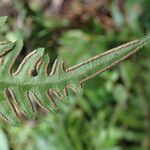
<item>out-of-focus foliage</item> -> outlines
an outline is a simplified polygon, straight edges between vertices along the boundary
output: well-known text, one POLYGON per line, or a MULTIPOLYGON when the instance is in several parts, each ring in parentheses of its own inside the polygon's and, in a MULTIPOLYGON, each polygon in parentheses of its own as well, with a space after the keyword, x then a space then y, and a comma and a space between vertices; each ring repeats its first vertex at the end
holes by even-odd
MULTIPOLYGON (((150 82, 149 78, 150 74, 150 52, 147 46, 142 51, 128 61, 109 71, 87 82, 84 87, 84 92, 82 96, 75 96, 69 101, 69 105, 64 108, 63 112, 56 114, 50 114, 40 118, 38 121, 25 121, 21 128, 10 127, 0 123, 0 144, 3 149, 22 150, 82 150, 149 150, 150 146, 150 94, 149 90, 150 82)), ((12 1, 8 0, 1 0, 0 7, 0 15, 7 15, 11 17, 7 26, 0 31, 4 37, 0 37, 0 40, 6 38, 13 41, 24 37, 25 45, 22 54, 18 59, 18 64, 23 56, 30 52, 29 50, 39 47, 45 47, 47 51, 51 54, 52 62, 58 55, 62 55, 66 61, 66 65, 69 66, 87 58, 128 41, 141 37, 149 32, 150 26, 149 0, 111 0, 95 1, 83 0, 82 3, 78 0, 50 0, 31 0, 33 1, 26 0, 22 1, 16 0, 12 1)))

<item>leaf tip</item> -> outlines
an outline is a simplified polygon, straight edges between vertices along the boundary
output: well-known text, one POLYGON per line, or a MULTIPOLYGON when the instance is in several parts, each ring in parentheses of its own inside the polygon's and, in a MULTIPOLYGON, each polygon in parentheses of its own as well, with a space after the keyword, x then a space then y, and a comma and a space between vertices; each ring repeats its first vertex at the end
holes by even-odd
POLYGON ((40 57, 43 57, 45 52, 45 49, 43 48, 38 48, 37 51, 40 57))
POLYGON ((143 38, 140 39, 141 48, 142 47, 150 42, 150 34, 146 35, 148 36, 144 36, 143 38))

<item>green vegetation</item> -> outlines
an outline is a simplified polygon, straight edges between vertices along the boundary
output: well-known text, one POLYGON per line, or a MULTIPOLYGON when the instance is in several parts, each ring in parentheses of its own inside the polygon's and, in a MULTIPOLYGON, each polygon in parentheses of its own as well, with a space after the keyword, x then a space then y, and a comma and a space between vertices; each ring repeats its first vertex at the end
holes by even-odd
MULTIPOLYGON (((150 104, 149 100, 150 96, 149 89, 150 82, 149 77, 150 71, 149 62, 150 58, 149 47, 146 46, 129 60, 98 76, 86 82, 83 86, 83 92, 79 97, 72 93, 68 101, 62 108, 62 112, 45 114, 38 105, 34 105, 35 109, 39 112, 38 119, 32 120, 27 120, 23 117, 22 123, 20 127, 7 126, 4 122, 0 122, 0 149, 5 150, 11 149, 16 150, 35 150, 50 150, 100 150, 148 150, 150 146, 150 104)), ((23 59, 30 51, 39 47, 45 47, 46 52, 51 56, 50 64, 48 68, 51 68, 55 60, 58 56, 62 56, 65 61, 66 68, 84 61, 111 48, 133 40, 138 39, 149 33, 149 21, 150 23, 148 0, 138 1, 129 0, 125 1, 118 1, 106 2, 99 4, 95 1, 85 3, 81 5, 78 0, 75 2, 67 1, 61 4, 62 9, 58 11, 54 10, 53 0, 51 4, 45 2, 41 3, 37 0, 29 1, 18 1, 8 2, 0 10, 0 15, 14 16, 9 18, 7 25, 3 26, 0 31, 0 41, 5 40, 14 42, 4 45, 10 50, 19 39, 24 38, 24 45, 13 69, 16 70, 23 59)), ((0 26, 4 24, 5 20, 0 22, 0 26)), ((17 55, 9 51, 7 54, 17 55)), ((33 69, 32 74, 36 74, 33 69)), ((0 93, 1 98, 4 94, 0 93)))
MULTIPOLYGON (((141 39, 133 41, 122 45, 106 52, 95 56, 85 61, 73 66, 69 68, 65 68, 63 59, 56 59, 54 63, 50 73, 48 73, 49 56, 46 54, 44 54, 44 49, 40 48, 28 54, 23 60, 16 71, 14 73, 12 70, 17 57, 19 54, 23 46, 22 40, 19 40, 14 43, 6 41, 0 43, 0 58, 1 62, 0 67, 0 99, 0 114, 3 119, 12 125, 18 125, 21 118, 20 114, 24 115, 31 119, 31 118, 35 118, 35 111, 34 106, 36 102, 40 106, 46 110, 50 112, 53 110, 59 109, 58 104, 59 103, 64 101, 70 93, 70 89, 76 93, 80 93, 83 83, 110 69, 112 67, 128 58, 136 52, 150 41, 150 37, 149 35, 141 39)), ((0 17, 0 23, 3 24, 7 17, 0 17)), ((59 106, 63 105, 62 102, 59 106)))

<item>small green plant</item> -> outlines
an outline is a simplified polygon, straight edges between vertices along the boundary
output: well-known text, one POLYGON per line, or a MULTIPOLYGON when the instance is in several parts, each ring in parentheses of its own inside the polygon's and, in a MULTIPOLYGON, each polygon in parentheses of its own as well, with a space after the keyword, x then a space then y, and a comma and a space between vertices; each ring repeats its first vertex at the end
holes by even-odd
MULTIPOLYGON (((35 102, 46 111, 57 111, 61 107, 62 103, 68 96, 71 90, 76 93, 80 93, 83 83, 107 70, 111 69, 112 67, 130 57, 146 44, 150 41, 150 34, 141 39, 129 42, 125 44, 110 50, 104 53, 97 55, 92 58, 77 65, 75 65, 69 68, 65 68, 64 63, 62 58, 56 59, 50 73, 48 73, 49 56, 45 52, 43 48, 40 48, 34 51, 27 55, 21 63, 18 68, 14 73, 12 69, 17 57, 20 52, 22 48, 23 44, 22 40, 18 41, 14 43, 8 41, 0 42, 0 116, 11 125, 19 125, 21 118, 20 113, 28 117, 26 118, 34 118, 36 113, 33 105, 35 102), (32 72, 36 71, 36 75, 32 72)), ((6 17, 0 17, 0 27, 6 22, 6 17)))

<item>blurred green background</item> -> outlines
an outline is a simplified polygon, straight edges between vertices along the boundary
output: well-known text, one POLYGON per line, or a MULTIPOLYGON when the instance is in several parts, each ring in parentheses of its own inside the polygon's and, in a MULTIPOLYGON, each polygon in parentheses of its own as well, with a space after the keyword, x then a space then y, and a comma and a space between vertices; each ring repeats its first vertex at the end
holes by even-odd
MULTIPOLYGON (((150 58, 150 51, 147 46, 134 56, 127 61, 87 82, 84 86, 84 93, 80 96, 74 96, 70 98, 67 105, 63 108, 62 112, 56 114, 40 115, 38 120, 24 121, 20 127, 15 127, 9 126, 4 123, 0 122, 0 150, 150 150, 150 58)), ((84 60, 128 41, 139 38, 149 33, 150 29, 150 0, 0 0, 0 16, 6 15, 9 16, 7 23, 0 31, 0 41, 5 39, 13 41, 24 38, 24 47, 18 60, 18 64, 30 51, 40 47, 45 47, 51 58, 51 66, 57 56, 61 55, 64 59, 67 67, 78 63, 84 60)))

